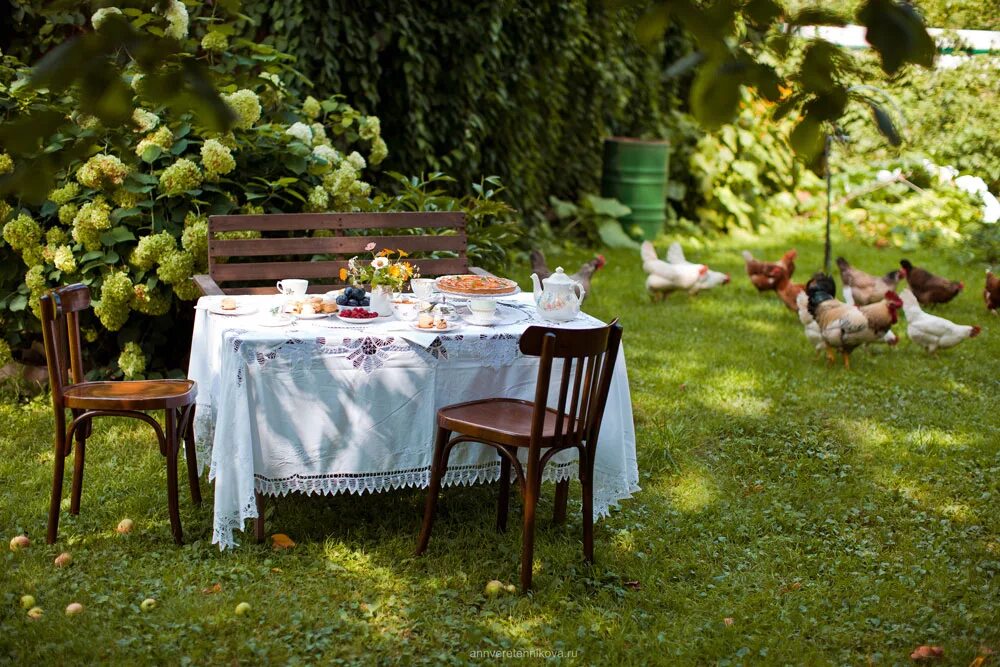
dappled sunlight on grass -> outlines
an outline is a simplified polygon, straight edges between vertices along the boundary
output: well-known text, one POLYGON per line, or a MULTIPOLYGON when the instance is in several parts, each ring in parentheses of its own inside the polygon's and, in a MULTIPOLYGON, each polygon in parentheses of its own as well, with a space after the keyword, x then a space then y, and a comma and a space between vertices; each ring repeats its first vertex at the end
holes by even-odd
POLYGON ((666 494, 678 509, 687 513, 696 513, 702 511, 715 501, 719 493, 716 483, 706 471, 692 468, 672 478, 663 480, 655 486, 656 490, 666 494))

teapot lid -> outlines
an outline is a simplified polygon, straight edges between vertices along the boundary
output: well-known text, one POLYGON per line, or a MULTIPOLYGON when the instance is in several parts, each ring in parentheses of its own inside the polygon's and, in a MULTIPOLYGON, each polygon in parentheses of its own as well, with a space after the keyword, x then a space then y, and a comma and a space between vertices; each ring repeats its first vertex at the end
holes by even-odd
POLYGON ((542 282, 546 285, 573 285, 576 281, 566 275, 562 267, 557 267, 553 273, 542 282))

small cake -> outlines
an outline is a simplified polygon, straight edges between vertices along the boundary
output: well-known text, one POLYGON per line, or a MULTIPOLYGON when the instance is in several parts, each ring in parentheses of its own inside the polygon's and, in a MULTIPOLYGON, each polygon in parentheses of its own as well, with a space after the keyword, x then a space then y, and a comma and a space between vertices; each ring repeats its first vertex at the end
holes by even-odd
POLYGON ((321 306, 322 312, 325 314, 337 313, 339 309, 337 305, 334 301, 324 301, 321 306))
POLYGON ((430 312, 421 312, 418 317, 417 326, 421 328, 434 328, 434 319, 430 312))
POLYGON ((305 316, 310 315, 316 314, 316 310, 314 306, 310 301, 301 305, 300 314, 305 316))
POLYGON ((235 299, 231 297, 226 297, 221 300, 220 305, 221 309, 226 310, 234 310, 238 307, 237 303, 235 299))
POLYGON ((447 321, 442 318, 436 320, 435 325, 437 329, 447 329, 448 325, 447 321))

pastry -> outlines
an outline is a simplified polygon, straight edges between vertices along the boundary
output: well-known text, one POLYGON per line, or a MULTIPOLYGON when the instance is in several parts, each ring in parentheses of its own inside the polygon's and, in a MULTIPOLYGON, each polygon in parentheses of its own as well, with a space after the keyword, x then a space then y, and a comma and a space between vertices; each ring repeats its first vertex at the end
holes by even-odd
POLYGON ((322 303, 321 307, 324 314, 329 314, 338 312, 339 309, 336 303, 332 301, 322 303))
POLYGON ((438 319, 435 324, 436 328, 439 329, 447 329, 448 325, 447 321, 442 318, 443 319, 438 319))
POLYGON ((436 280, 436 287, 441 291, 462 294, 487 295, 496 295, 509 294, 516 291, 517 285, 514 281, 494 276, 483 276, 470 274, 456 275, 442 276, 436 280))
POLYGON ((434 319, 432 315, 428 312, 421 312, 418 317, 417 326, 420 328, 432 328, 434 325, 434 319))
POLYGON ((221 309, 226 310, 235 310, 238 306, 238 305, 235 299, 231 297, 226 297, 221 300, 220 305, 221 309))

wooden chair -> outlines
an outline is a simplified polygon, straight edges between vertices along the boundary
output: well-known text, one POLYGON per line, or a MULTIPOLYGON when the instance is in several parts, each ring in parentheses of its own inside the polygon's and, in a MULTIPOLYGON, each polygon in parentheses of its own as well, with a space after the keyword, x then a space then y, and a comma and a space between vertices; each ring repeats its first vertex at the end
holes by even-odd
POLYGON ((309 279, 309 293, 322 293, 345 285, 338 274, 352 256, 367 256, 366 245, 375 241, 377 249, 402 249, 410 254, 410 260, 418 266, 422 277, 470 273, 488 275, 484 270, 468 265, 464 214, 460 212, 400 212, 396 213, 319 213, 211 216, 209 220, 208 241, 208 274, 193 277, 204 295, 271 294, 275 293, 275 281, 286 278, 309 279), (251 233, 259 238, 230 238, 234 232, 251 233), (313 236, 309 234, 321 230, 333 236, 313 236))
POLYGON ((178 503, 177 460, 181 433, 184 438, 191 496, 196 505, 201 503, 192 425, 196 387, 191 380, 84 381, 79 320, 79 313, 89 307, 91 302, 89 288, 80 283, 54 290, 41 297, 42 328, 55 418, 55 451, 54 474, 46 540, 51 545, 57 538, 65 462, 75 439, 76 447, 71 496, 71 514, 79 514, 81 497, 86 440, 90 436, 93 417, 120 416, 141 419, 155 430, 161 453, 166 457, 168 505, 172 534, 177 545, 183 543, 178 503), (165 415, 163 427, 144 411, 163 409, 165 415), (72 416, 67 429, 66 409, 72 416))
MULTIPOLYGON (((572 448, 579 451, 579 477, 582 487, 583 548, 586 561, 593 562, 593 471, 595 450, 622 335, 622 328, 615 319, 609 326, 594 329, 576 330, 530 327, 522 335, 519 348, 523 354, 540 357, 534 401, 494 398, 451 405, 440 409, 437 414, 438 426, 422 529, 416 553, 421 555, 428 546, 442 481, 452 448, 461 443, 480 443, 493 447, 501 458, 500 494, 498 504, 497 530, 503 532, 506 528, 509 499, 510 472, 513 467, 522 492, 524 506, 520 582, 524 592, 531 587, 536 504, 538 500, 544 466, 558 452, 572 448), (562 368, 558 375, 558 398, 556 408, 547 407, 554 359, 562 360, 562 368), (523 468, 517 456, 519 449, 527 449, 527 466, 523 468)), ((567 484, 557 486, 556 520, 564 516, 567 484)))

